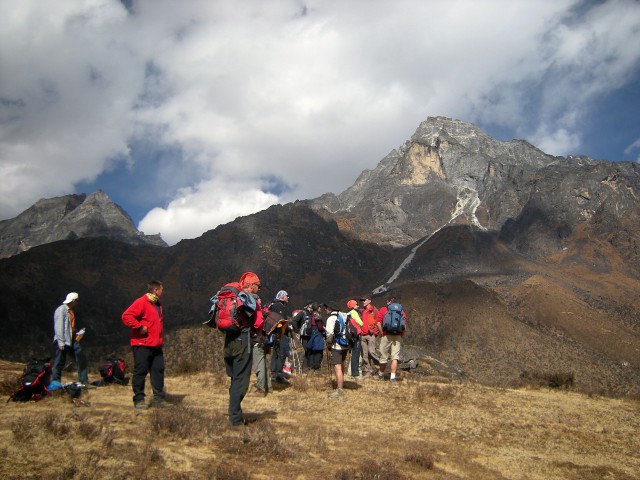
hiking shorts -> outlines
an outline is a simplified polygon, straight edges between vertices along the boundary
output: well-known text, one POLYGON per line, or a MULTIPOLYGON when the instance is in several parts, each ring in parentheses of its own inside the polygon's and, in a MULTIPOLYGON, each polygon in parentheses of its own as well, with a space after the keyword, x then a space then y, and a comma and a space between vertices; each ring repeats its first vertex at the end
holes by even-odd
POLYGON ((382 337, 380 343, 380 357, 379 364, 386 364, 390 361, 394 360, 399 361, 400 359, 400 355, 402 339, 401 335, 387 335, 382 337))
POLYGON ((344 361, 348 352, 348 350, 336 350, 332 349, 331 351, 330 360, 330 364, 333 365, 339 365, 343 364, 344 361))

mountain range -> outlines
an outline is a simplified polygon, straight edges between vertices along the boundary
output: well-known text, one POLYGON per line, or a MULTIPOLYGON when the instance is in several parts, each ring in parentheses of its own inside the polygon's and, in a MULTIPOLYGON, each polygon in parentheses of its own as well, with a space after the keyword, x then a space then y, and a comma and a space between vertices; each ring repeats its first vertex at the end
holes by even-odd
MULTIPOLYGON (((77 235, 42 244, 0 260, 0 347, 8 358, 21 360, 50 351, 51 313, 69 291, 78 291, 82 302, 77 316, 87 328, 86 349, 94 358, 127 344, 127 334, 118 317, 152 277, 165 281, 166 328, 194 338, 212 333, 199 327, 209 308, 208 300, 219 287, 249 269, 259 274, 264 286, 260 296, 269 301, 279 289, 289 290, 294 307, 313 301, 342 305, 348 298, 374 292, 374 303, 380 307, 389 293, 399 297, 410 319, 405 341, 479 382, 511 386, 527 376, 572 375, 578 389, 619 394, 637 393, 640 383, 640 275, 639 269, 640 179, 637 165, 578 157, 551 157, 523 140, 498 141, 468 122, 432 116, 420 125, 411 138, 358 178, 345 192, 273 207, 220 226, 193 240, 184 240, 171 247, 125 240, 99 229, 78 229, 58 207, 23 231, 54 232, 60 222, 77 235)), ((63 197, 75 208, 88 198, 63 197)))

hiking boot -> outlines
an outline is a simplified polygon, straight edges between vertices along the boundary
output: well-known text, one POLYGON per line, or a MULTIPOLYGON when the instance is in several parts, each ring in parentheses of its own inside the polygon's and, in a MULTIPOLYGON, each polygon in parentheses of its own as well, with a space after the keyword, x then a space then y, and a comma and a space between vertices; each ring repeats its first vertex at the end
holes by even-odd
POLYGON ((358 380, 360 381, 364 380, 364 377, 361 375, 357 375, 359 376, 354 376, 350 377, 354 380, 358 380))
POLYGON ((164 399, 162 399, 158 401, 154 401, 151 403, 151 407, 156 408, 174 408, 174 405, 168 402, 164 399))
POLYGON ((374 377, 377 380, 381 381, 384 380, 384 375, 378 374, 374 377))
POLYGON ((267 393, 263 390, 259 389, 257 389, 250 395, 257 397, 266 397, 267 393))
POLYGON ((275 382, 279 384, 286 385, 291 385, 291 383, 286 379, 279 376, 277 378, 276 376, 275 382))
POLYGON ((142 402, 138 402, 134 404, 134 408, 138 410, 145 410, 149 408, 147 404, 143 401, 142 402))
POLYGON ((345 396, 345 394, 342 388, 338 388, 328 395, 329 398, 341 398, 345 396))
POLYGON ((393 378, 395 379, 390 379, 390 385, 393 386, 397 386, 399 385, 397 381, 397 379, 393 378))

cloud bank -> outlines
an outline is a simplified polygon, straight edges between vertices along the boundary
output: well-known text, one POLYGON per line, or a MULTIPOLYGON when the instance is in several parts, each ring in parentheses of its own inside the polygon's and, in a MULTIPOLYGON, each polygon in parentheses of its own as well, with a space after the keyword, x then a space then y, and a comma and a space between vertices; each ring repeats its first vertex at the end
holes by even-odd
POLYGON ((427 115, 446 115, 511 133, 554 155, 579 154, 592 103, 637 78, 640 61, 640 3, 632 0, 589 2, 570 0, 518 2, 462 0, 457 2, 383 1, 192 1, 147 0, 127 2, 112 0, 58 0, 54 9, 47 10, 36 0, 0 1, 4 14, 0 20, 0 207, 0 219, 14 216, 40 198, 72 193, 80 182, 98 184, 104 176, 137 172, 121 197, 133 202, 145 195, 152 207, 138 225, 145 233, 160 233, 169 244, 199 235, 215 226, 275 204, 345 190, 364 168, 371 168, 392 149, 404 142, 427 115), (170 162, 138 154, 141 142, 159 152, 171 152, 170 162))

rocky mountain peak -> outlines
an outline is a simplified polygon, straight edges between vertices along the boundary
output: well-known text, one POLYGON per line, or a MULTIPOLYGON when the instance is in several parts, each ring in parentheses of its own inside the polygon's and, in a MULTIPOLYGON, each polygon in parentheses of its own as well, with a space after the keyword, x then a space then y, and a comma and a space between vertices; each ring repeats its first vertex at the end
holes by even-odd
POLYGON ((593 160, 587 157, 558 157, 547 154, 524 140, 498 141, 471 123, 439 116, 429 118, 421 123, 409 140, 382 159, 374 170, 365 170, 351 187, 338 195, 327 194, 309 201, 311 208, 361 239, 394 246, 405 246, 431 235, 446 226, 464 224, 483 230, 500 231, 506 224, 512 232, 513 224, 523 221, 523 211, 545 212, 545 222, 570 230, 586 218, 584 212, 596 212, 604 203, 630 206, 629 189, 616 191, 600 181, 599 176, 621 175, 626 184, 637 186, 638 180, 632 166, 593 160), (572 182, 571 191, 588 190, 592 193, 588 202, 584 196, 563 198, 569 202, 559 209, 560 193, 568 190, 557 181, 562 178, 572 182))
POLYGON ((60 240, 90 237, 104 237, 136 245, 147 244, 166 246, 165 242, 157 235, 147 235, 137 230, 130 216, 103 191, 99 190, 89 195, 70 195, 40 200, 13 219, 0 221, 0 258, 11 256, 27 250, 35 246, 60 240))

